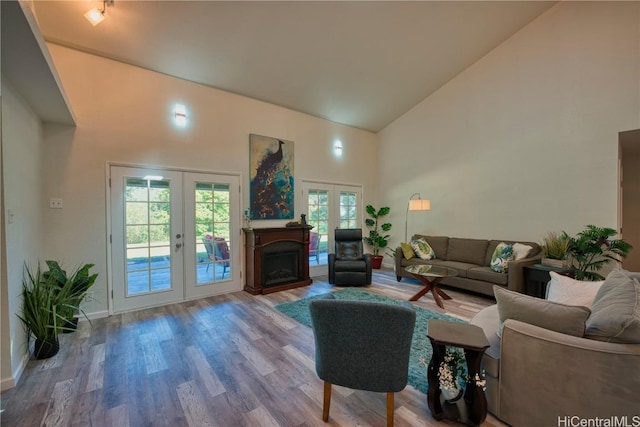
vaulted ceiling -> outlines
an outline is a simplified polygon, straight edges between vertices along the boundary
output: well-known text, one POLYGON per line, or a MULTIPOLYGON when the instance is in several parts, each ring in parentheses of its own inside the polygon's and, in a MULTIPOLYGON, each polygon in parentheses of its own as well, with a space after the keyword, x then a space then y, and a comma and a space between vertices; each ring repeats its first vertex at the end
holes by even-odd
POLYGON ((551 7, 556 2, 536 1, 426 1, 356 2, 341 1, 259 2, 167 1, 117 1, 106 9, 106 20, 94 27, 82 16, 89 8, 104 6, 101 1, 33 1, 34 9, 41 30, 46 40, 162 73, 271 103, 340 123, 376 132, 382 129, 551 7))

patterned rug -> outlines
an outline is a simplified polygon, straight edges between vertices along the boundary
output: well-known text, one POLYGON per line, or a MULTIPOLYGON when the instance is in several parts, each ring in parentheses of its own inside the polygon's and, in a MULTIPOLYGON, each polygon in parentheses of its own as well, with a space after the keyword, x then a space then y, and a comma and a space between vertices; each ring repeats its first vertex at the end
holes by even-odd
MULTIPOLYGON (((462 323, 467 323, 462 320, 417 306, 413 306, 416 312, 416 321, 411 348, 408 383, 425 394, 427 390, 427 370, 426 366, 431 358, 432 350, 430 343, 427 337, 428 322, 432 319, 439 319, 462 323)), ((311 320, 308 307, 311 300, 323 298, 326 293, 294 301, 276 305, 275 308, 286 315, 311 328, 311 320)), ((379 302, 398 305, 407 303, 356 288, 347 288, 332 293, 335 299, 379 302)))

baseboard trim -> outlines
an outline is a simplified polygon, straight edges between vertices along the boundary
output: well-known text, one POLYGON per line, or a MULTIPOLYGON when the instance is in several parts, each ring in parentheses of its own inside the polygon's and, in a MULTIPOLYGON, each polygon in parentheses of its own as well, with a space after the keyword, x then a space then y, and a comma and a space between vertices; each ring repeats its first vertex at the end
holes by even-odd
POLYGON ((26 367, 29 360, 29 353, 24 354, 18 367, 11 377, 7 378, 0 379, 0 391, 5 391, 15 387, 18 383, 26 367))
POLYGON ((80 315, 79 320, 86 320, 87 317, 90 320, 108 317, 110 315, 109 314, 108 310, 101 310, 103 311, 99 311, 90 313, 85 313, 86 317, 86 318, 82 315, 80 315))

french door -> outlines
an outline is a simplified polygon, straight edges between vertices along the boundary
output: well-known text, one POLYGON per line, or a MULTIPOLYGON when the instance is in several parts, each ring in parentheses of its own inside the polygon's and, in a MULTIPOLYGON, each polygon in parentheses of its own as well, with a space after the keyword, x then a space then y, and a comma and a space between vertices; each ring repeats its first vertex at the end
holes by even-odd
POLYGON ((327 273, 327 265, 328 253, 333 252, 333 229, 338 228, 360 228, 362 223, 362 188, 358 186, 333 184, 307 181, 303 181, 302 186, 303 198, 303 210, 307 216, 307 223, 313 226, 311 233, 317 233, 309 240, 314 247, 310 247, 310 275, 315 276, 327 273))
POLYGON ((195 173, 181 171, 110 166, 111 256, 113 313, 166 304, 199 297, 241 290, 239 267, 239 176, 195 173))

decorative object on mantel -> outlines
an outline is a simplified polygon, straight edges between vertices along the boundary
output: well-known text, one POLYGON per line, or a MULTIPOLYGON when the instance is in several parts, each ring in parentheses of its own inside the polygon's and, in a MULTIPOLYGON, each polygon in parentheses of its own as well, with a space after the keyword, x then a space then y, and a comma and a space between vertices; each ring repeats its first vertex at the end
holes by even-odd
POLYGON ((569 266, 568 255, 569 244, 570 238, 564 233, 548 232, 543 238, 540 244, 543 256, 541 262, 542 264, 557 268, 566 268, 569 266))
POLYGON ((379 254, 380 249, 387 247, 389 236, 389 234, 382 234, 383 232, 387 232, 392 228, 392 224, 388 223, 379 223, 379 220, 390 213, 390 207, 381 207, 378 211, 371 205, 366 205, 366 212, 370 217, 365 220, 366 226, 370 228, 369 235, 363 239, 372 249, 372 267, 378 270, 381 266, 383 256, 379 254))
POLYGON ((306 220, 306 216, 305 214, 301 214, 301 219, 298 221, 292 221, 287 223, 285 227, 304 227, 310 229, 311 229, 315 226, 309 225, 308 225, 306 220))
POLYGON ((294 147, 293 142, 259 135, 250 134, 250 219, 266 220, 271 219, 292 219, 294 215, 294 147))
POLYGON ((245 209, 243 215, 244 222, 245 224, 245 228, 249 229, 253 228, 251 226, 251 220, 248 209, 245 209))

